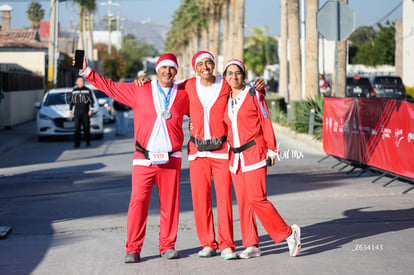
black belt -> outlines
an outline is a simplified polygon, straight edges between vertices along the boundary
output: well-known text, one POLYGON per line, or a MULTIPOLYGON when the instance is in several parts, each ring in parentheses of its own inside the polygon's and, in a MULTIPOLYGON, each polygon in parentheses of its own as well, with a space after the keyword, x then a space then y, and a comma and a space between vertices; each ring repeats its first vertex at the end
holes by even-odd
POLYGON ((201 145, 201 144, 205 145, 218 144, 220 143, 220 147, 221 149, 221 144, 227 140, 227 136, 223 136, 219 138, 206 140, 197 140, 194 136, 190 136, 190 141, 197 145, 201 145))
POLYGON ((240 153, 246 150, 255 145, 256 145, 256 142, 254 140, 250 140, 250 141, 239 147, 230 147, 231 150, 235 153, 240 153))
MULTIPOLYGON (((144 154, 145 158, 149 160, 149 151, 142 147, 138 142, 139 141, 136 141, 136 145, 135 149, 136 151, 144 154)), ((177 151, 169 152, 168 153, 169 157, 170 156, 174 153, 178 151, 179 151, 178 149, 177 151)))

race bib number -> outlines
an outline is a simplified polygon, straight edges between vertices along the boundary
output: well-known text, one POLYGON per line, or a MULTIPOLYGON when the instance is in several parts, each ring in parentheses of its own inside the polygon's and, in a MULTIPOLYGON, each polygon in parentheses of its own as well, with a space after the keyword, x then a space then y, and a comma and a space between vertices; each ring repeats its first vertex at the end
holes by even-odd
POLYGON ((168 153, 148 153, 148 156, 151 161, 152 164, 164 164, 168 163, 169 159, 169 157, 168 153))

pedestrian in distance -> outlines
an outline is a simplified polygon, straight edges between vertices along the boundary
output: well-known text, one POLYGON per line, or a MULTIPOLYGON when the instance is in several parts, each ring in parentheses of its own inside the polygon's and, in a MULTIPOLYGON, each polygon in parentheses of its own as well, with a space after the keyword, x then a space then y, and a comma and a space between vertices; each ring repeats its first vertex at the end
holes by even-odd
POLYGON ((169 259, 176 259, 180 257, 175 247, 177 236, 179 217, 179 187, 181 167, 182 146, 184 139, 182 127, 184 115, 188 113, 188 97, 186 93, 178 88, 174 81, 178 68, 177 60, 174 54, 168 53, 161 56, 156 63, 157 78, 141 87, 131 83, 117 83, 101 76, 88 66, 85 57, 80 74, 96 87, 114 99, 130 107, 134 112, 134 143, 136 149, 133 156, 132 181, 132 188, 127 220, 127 234, 125 263, 133 263, 140 262, 140 257, 145 235, 151 191, 155 182, 158 188, 160 207, 160 222, 159 245, 160 256, 169 259))
POLYGON ((277 93, 278 91, 278 81, 274 78, 274 74, 271 74, 270 78, 267 84, 268 88, 267 90, 270 92, 272 92, 277 93))
POLYGON ((93 112, 92 109, 94 104, 94 100, 92 95, 92 91, 84 85, 84 80, 81 76, 76 79, 76 86, 73 90, 70 99, 70 118, 74 120, 75 127, 74 132, 74 147, 76 148, 80 147, 81 141, 81 134, 83 130, 85 140, 88 147, 90 146, 90 115, 91 117, 93 112))
POLYGON ((286 239, 291 256, 296 256, 301 246, 300 239, 300 227, 296 225, 288 226, 273 205, 267 198, 266 189, 266 181, 267 165, 274 165, 277 154, 276 141, 271 120, 263 94, 244 83, 245 77, 245 67, 241 60, 233 59, 225 64, 223 76, 230 85, 232 90, 229 97, 224 117, 229 130, 228 142, 230 146, 229 155, 229 167, 238 204, 241 228, 242 242, 245 249, 238 256, 243 259, 261 256, 256 220, 256 215, 273 241, 278 243, 286 239))
POLYGON ((319 91, 321 95, 325 96, 329 96, 330 94, 330 87, 325 78, 323 74, 320 74, 319 77, 319 91))
MULTIPOLYGON (((115 118, 116 128, 115 135, 118 136, 125 136, 128 124, 128 120, 129 112, 132 109, 126 105, 121 103, 118 101, 114 100, 113 103, 113 107, 115 111, 116 120, 115 118)), ((122 78, 118 81, 121 83, 125 83, 125 78, 122 78)))
POLYGON ((113 105, 113 107, 116 113, 116 121, 115 119, 116 126, 116 130, 115 135, 118 136, 126 136, 126 132, 128 125, 128 121, 129 111, 132 109, 126 105, 121 103, 118 101, 114 100, 113 105))

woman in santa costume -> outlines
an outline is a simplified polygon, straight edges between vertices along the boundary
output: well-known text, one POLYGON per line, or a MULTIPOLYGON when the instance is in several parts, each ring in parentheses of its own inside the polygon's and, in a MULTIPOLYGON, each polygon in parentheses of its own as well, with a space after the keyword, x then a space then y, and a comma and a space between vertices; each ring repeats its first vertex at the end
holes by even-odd
POLYGON ((286 239, 289 247, 290 256, 296 256, 300 248, 300 229, 299 225, 288 226, 273 205, 267 198, 266 189, 266 182, 267 164, 273 165, 277 154, 276 141, 271 121, 263 94, 259 93, 253 88, 245 84, 245 66, 240 60, 234 59, 225 64, 223 76, 232 88, 224 115, 224 119, 229 129, 228 141, 230 145, 229 156, 229 166, 238 204, 243 245, 246 249, 239 254, 239 258, 249 258, 261 256, 256 222, 254 213, 258 218, 267 232, 276 244, 286 239))
POLYGON ((160 210, 160 221, 159 250, 162 257, 169 259, 179 258, 179 253, 174 249, 177 236, 179 215, 179 189, 182 145, 184 137, 182 128, 183 116, 188 113, 188 95, 174 84, 174 78, 177 73, 178 66, 176 57, 172 54, 163 54, 156 63, 157 79, 150 82, 140 87, 132 83, 116 83, 101 76, 87 66, 85 57, 83 67, 80 71, 80 75, 85 77, 88 81, 114 99, 132 108, 134 112, 134 137, 136 150, 133 157, 132 180, 132 188, 127 221, 127 235, 125 263, 140 262, 140 255, 145 235, 150 198, 153 185, 157 184, 159 194, 160 210))

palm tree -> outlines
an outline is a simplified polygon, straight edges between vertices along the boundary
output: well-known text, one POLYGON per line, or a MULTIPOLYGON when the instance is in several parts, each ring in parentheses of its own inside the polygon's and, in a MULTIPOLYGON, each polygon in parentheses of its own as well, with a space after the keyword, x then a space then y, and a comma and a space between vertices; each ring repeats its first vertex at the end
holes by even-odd
POLYGON ((319 58, 318 49, 318 33, 316 25, 316 17, 319 5, 319 0, 308 0, 307 3, 306 42, 306 71, 305 84, 306 90, 305 92, 307 97, 315 98, 318 94, 319 87, 318 76, 319 67, 318 64, 318 56, 319 58))
POLYGON ((223 58, 225 61, 230 59, 231 54, 230 51, 232 47, 231 38, 231 31, 230 27, 232 20, 230 20, 231 10, 232 12, 230 0, 226 0, 223 2, 222 13, 222 24, 223 28, 222 37, 222 52, 223 58))
POLYGON ((84 23, 85 11, 85 7, 84 3, 88 0, 74 0, 79 6, 79 33, 78 44, 77 48, 79 49, 83 49, 85 48, 84 43, 84 23))
POLYGON ((245 23, 244 20, 245 0, 236 0, 233 7, 234 13, 233 38, 233 42, 232 46, 233 52, 232 58, 237 58, 241 60, 243 60, 244 44, 244 27, 245 23))
MULTIPOLYGON (((347 41, 337 41, 338 55, 338 61, 337 59, 338 65, 338 76, 333 78, 333 83, 332 87, 334 87, 333 95, 337 95, 339 97, 345 97, 346 74, 347 66, 347 41), (338 85, 336 85, 336 79, 338 79, 338 85), (338 87, 338 91, 336 91, 336 87, 338 87)), ((339 0, 343 2, 347 3, 348 5, 348 0, 339 0)))
POLYGON ((86 26, 87 37, 86 48, 88 52, 87 55, 91 60, 92 62, 93 52, 93 45, 94 47, 93 40, 93 14, 96 8, 96 1, 94 0, 85 0, 83 4, 85 8, 86 12, 87 25, 86 26))
POLYGON ((301 56, 300 49, 299 26, 299 0, 288 0, 288 23, 289 45, 290 53, 289 72, 289 76, 290 94, 289 99, 293 101, 301 100, 301 56))
POLYGON ((269 64, 273 64, 277 63, 277 40, 273 37, 265 35, 267 28, 264 27, 260 28, 251 28, 253 35, 246 38, 246 48, 244 52, 246 70, 251 70, 256 75, 260 75, 264 72, 265 66, 269 64))
POLYGON ((209 29, 209 50, 213 55, 217 57, 219 53, 220 39, 220 23, 223 1, 224 0, 209 0, 209 10, 210 12, 208 25, 209 29))
POLYGON ((44 9, 42 9, 42 6, 37 2, 32 2, 26 11, 28 18, 31 22, 33 30, 34 29, 38 29, 40 21, 44 18, 44 9))
POLYGON ((280 50, 280 56, 279 79, 279 94, 284 97, 287 102, 289 101, 288 80, 288 62, 287 58, 288 54, 287 39, 288 34, 287 29, 287 10, 288 0, 281 0, 281 27, 280 50))

